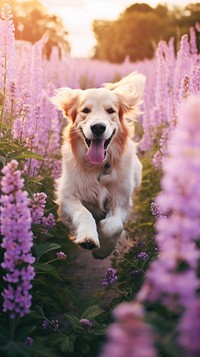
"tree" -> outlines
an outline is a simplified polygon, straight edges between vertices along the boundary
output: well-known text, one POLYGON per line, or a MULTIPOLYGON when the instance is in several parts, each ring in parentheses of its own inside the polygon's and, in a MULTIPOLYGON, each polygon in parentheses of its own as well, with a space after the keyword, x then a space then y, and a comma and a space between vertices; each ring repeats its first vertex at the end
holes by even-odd
POLYGON ((134 4, 129 7, 124 11, 124 15, 131 14, 129 13, 137 12, 148 13, 153 11, 153 8, 152 7, 145 3, 136 3, 134 4))
POLYGON ((123 62, 127 55, 128 55, 132 61, 141 60, 147 58, 153 58, 157 42, 162 39, 168 41, 173 35, 178 43, 178 34, 189 32, 189 27, 194 25, 200 18, 200 3, 187 5, 184 10, 178 7, 171 10, 170 11, 166 5, 158 5, 155 9, 144 3, 140 4, 136 3, 127 8, 119 17, 119 19, 115 21, 95 21, 93 24, 93 29, 97 42, 94 52, 94 57, 103 60, 108 60, 112 62, 123 62))
POLYGON ((68 33, 65 28, 61 18, 56 15, 52 15, 48 13, 45 7, 41 4, 39 0, 23 0, 25 1, 14 0, 10 1, 6 1, 9 3, 12 9, 13 15, 13 20, 15 27, 15 33, 16 39, 20 39, 32 42, 33 43, 37 41, 46 33, 50 36, 47 43, 45 46, 45 51, 48 58, 50 56, 51 50, 53 46, 57 46, 59 49, 63 48, 66 52, 70 52, 70 48, 68 40, 68 33))

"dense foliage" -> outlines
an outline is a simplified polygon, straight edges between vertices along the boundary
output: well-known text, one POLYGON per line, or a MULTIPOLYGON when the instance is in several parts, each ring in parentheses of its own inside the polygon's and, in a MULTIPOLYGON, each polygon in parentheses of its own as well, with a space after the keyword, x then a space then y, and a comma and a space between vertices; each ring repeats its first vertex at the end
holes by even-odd
POLYGON ((94 54, 94 58, 119 63, 123 62, 127 55, 131 61, 141 60, 147 58, 151 58, 154 56, 157 44, 160 40, 164 40, 168 41, 173 36, 178 44, 179 39, 181 34, 189 33, 189 28, 195 24, 200 18, 200 3, 187 5, 185 8, 174 7, 171 11, 166 5, 158 5, 155 9, 145 3, 141 4, 136 3, 126 9, 116 21, 95 20, 93 24, 93 28, 97 42, 94 54))
POLYGON ((0 148, 1 190, 0 207, 1 211, 0 230, 1 243, 0 254, 1 267, 0 284, 0 356, 55 356, 92 357, 100 355, 106 357, 153 357, 157 356, 174 357, 181 354, 186 357, 198 357, 200 353, 199 337, 200 333, 199 272, 199 239, 200 193, 199 189, 200 173, 199 157, 200 149, 200 60, 196 41, 200 31, 200 24, 190 30, 190 42, 187 35, 182 36, 178 53, 175 58, 173 40, 159 42, 154 59, 133 64, 127 61, 120 65, 112 65, 106 62, 60 58, 55 47, 48 62, 41 56, 46 37, 42 38, 32 46, 26 47, 24 43, 16 51, 13 21, 9 5, 3 5, 0 23, 0 148), (143 165, 143 179, 141 187, 134 196, 134 214, 127 225, 127 242, 113 253, 113 264, 102 278, 102 285, 99 296, 106 294, 109 289, 114 289, 118 297, 103 307, 99 297, 91 296, 86 301, 73 287, 73 277, 69 272, 78 248, 67 239, 68 231, 57 219, 54 197, 54 181, 60 174, 60 149, 62 128, 66 124, 49 100, 55 88, 66 86, 82 89, 119 79, 135 69, 148 76, 143 105, 143 112, 136 129, 136 137, 140 142, 140 155, 143 165), (108 326, 107 341, 105 331, 108 326))

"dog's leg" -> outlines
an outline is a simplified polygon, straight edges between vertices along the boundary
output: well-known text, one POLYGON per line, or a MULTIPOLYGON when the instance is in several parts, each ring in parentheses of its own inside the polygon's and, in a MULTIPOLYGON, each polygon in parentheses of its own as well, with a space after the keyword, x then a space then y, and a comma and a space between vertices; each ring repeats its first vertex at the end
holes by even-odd
POLYGON ((105 219, 101 220, 99 224, 99 229, 98 229, 101 247, 93 251, 93 256, 98 259, 103 259, 107 256, 111 254, 111 253, 115 247, 117 241, 121 234, 123 230, 123 224, 127 217, 127 208, 117 207, 116 208, 108 213, 105 219))
POLYGON ((79 199, 73 196, 70 196, 60 203, 59 211, 61 220, 65 223, 68 218, 71 221, 76 234, 75 242, 84 248, 88 249, 92 249, 100 246, 99 242, 97 230, 96 223, 92 215, 82 204, 79 199))

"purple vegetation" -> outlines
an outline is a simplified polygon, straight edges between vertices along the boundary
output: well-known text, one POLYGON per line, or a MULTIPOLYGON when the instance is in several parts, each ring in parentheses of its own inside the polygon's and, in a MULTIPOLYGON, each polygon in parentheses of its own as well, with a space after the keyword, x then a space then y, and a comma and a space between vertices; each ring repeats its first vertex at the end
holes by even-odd
POLYGON ((32 287, 31 282, 35 275, 34 269, 32 265, 35 260, 31 253, 31 248, 33 244, 33 236, 31 230, 31 225, 32 221, 29 206, 29 201, 27 192, 23 191, 24 181, 19 170, 17 161, 13 160, 2 169, 3 177, 1 183, 2 194, 0 199, 1 205, 0 209, 1 211, 0 221, 1 233, 3 237, 1 247, 5 250, 4 255, 4 259, 0 266, 5 270, 4 280, 8 283, 2 294, 4 300, 3 305, 3 312, 9 311, 11 319, 18 315, 23 316, 30 312, 31 302, 32 297, 29 291, 32 287))

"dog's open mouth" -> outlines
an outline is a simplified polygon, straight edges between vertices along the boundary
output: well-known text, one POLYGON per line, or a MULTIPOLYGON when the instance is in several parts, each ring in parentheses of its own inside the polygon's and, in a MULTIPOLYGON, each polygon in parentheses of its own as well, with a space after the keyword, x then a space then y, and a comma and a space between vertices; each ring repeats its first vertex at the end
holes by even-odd
POLYGON ((111 136, 107 139, 106 140, 102 138, 97 138, 90 140, 85 137, 85 140, 88 147, 87 156, 88 160, 93 164, 97 164, 101 163, 104 159, 106 155, 106 150, 112 139, 115 133, 115 130, 114 130, 111 136))
MULTIPOLYGON (((107 149, 108 146, 114 134, 114 132, 111 136, 111 137, 104 141, 104 149, 107 149)), ((88 148, 90 147, 92 140, 90 140, 85 137, 85 140, 87 144, 88 148)), ((94 139, 93 142, 96 141, 98 142, 102 140, 100 139, 94 139)))

